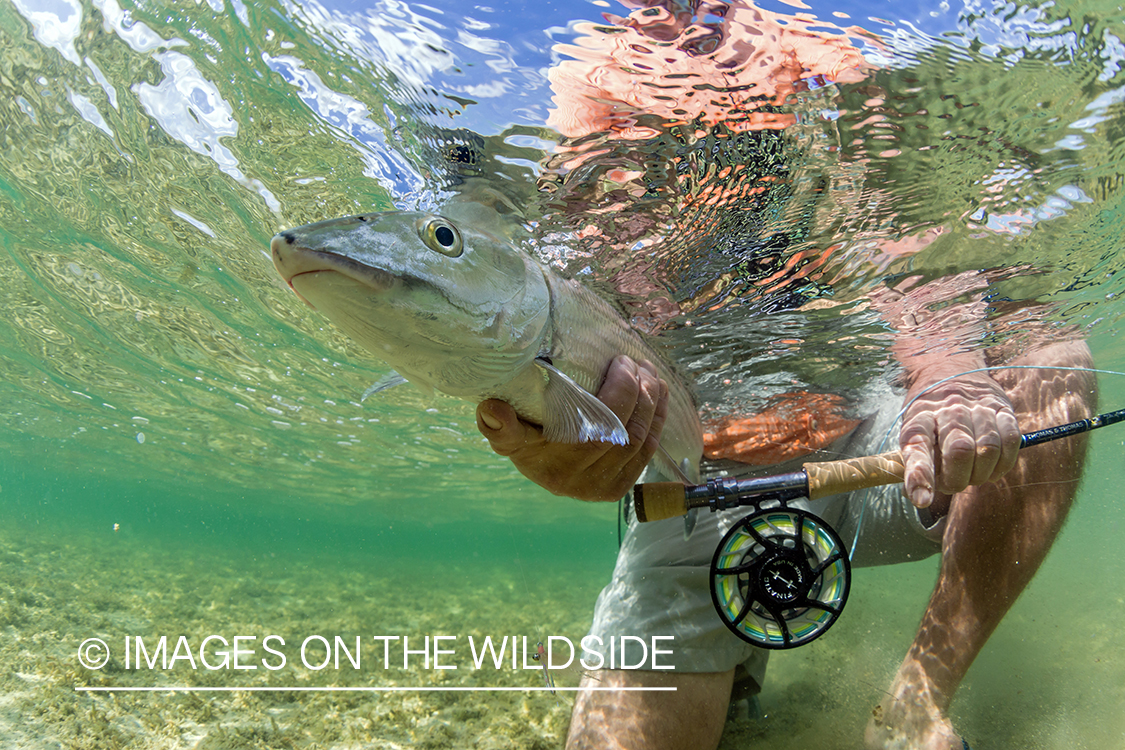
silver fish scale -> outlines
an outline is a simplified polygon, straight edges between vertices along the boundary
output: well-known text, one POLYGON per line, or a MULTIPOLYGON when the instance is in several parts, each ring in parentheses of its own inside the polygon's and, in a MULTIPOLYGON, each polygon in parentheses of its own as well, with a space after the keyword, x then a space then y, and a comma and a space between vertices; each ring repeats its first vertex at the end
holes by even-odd
MULTIPOLYGON (((619 354, 625 354, 637 361, 648 360, 654 364, 669 387, 669 411, 660 442, 677 465, 688 460, 687 476, 694 481, 699 481, 699 465, 703 449, 702 429, 693 395, 673 367, 634 330, 611 305, 593 292, 574 281, 560 277, 548 271, 546 275, 551 294, 551 325, 549 354, 555 366, 569 375, 588 392, 597 393, 610 362, 619 354)), ((662 473, 671 478, 669 471, 663 468, 662 473)))

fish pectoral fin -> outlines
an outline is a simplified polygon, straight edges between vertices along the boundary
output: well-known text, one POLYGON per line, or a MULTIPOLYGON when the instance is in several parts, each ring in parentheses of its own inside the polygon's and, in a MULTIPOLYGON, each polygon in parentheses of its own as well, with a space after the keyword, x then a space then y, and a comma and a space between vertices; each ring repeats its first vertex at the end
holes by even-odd
POLYGON ((575 381, 552 365, 538 358, 534 362, 549 376, 545 392, 544 436, 550 441, 564 443, 607 442, 623 446, 628 444, 629 440, 626 430, 617 416, 601 401, 578 385, 575 381))
POLYGON ((361 402, 365 401, 370 396, 391 388, 408 382, 406 378, 394 371, 391 371, 368 388, 364 392, 361 397, 361 402))
POLYGON ((692 485, 696 483, 689 477, 687 472, 691 470, 690 460, 685 458, 679 465, 669 453, 662 443, 659 443, 656 458, 661 470, 661 474, 671 479, 680 481, 686 485, 692 485))
POLYGON ((684 521, 683 537, 684 541, 688 541, 693 532, 696 525, 698 508, 691 508, 684 516, 684 521))

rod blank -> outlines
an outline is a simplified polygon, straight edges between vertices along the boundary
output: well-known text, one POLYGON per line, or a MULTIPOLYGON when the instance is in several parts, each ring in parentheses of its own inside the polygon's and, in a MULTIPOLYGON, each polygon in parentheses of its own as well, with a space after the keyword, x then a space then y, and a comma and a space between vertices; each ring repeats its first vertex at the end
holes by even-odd
MULTIPOLYGON (((740 480, 725 478, 713 479, 702 485, 685 485, 674 482, 637 484, 634 488, 634 509, 639 522, 651 522, 683 515, 692 509, 706 507, 714 511, 749 505, 766 500, 785 500, 806 497, 812 500, 862 489, 901 482, 905 471, 902 458, 898 450, 879 455, 816 463, 806 463, 799 472, 740 480)), ((1025 434, 1021 436, 1021 449, 1125 421, 1125 409, 1025 434)))

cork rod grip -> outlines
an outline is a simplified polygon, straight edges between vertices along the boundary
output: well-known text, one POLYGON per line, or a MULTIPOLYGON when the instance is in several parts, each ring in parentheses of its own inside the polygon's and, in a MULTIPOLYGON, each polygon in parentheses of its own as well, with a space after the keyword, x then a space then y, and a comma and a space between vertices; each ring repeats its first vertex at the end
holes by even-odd
POLYGON ((804 464, 803 468, 808 475, 809 499, 814 500, 831 495, 850 492, 854 490, 903 482, 904 468, 902 457, 897 450, 879 455, 827 462, 804 464))
POLYGON ((684 515, 688 512, 686 493, 686 486, 678 482, 661 482, 636 485, 634 489, 634 509, 637 519, 641 522, 651 522, 684 515))

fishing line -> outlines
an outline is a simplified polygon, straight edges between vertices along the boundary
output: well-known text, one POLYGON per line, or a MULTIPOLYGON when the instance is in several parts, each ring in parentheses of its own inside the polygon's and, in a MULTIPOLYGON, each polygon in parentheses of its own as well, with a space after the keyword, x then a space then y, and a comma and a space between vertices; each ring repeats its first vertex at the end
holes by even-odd
POLYGON ((624 501, 632 495, 628 493, 618 500, 617 527, 617 534, 618 548, 620 549, 623 543, 623 518, 626 523, 629 522, 625 519, 626 509, 629 505, 624 501))
POLYGON ((958 373, 939 380, 928 386, 908 401, 898 413, 884 437, 879 447, 881 449, 885 446, 893 431, 894 427, 902 418, 913 403, 924 394, 945 383, 965 375, 1002 370, 1027 369, 1064 371, 1083 372, 1121 376, 1125 377, 1125 372, 1093 368, 1040 365, 1008 365, 1004 366, 992 366, 974 369, 958 373))
MULTIPOLYGON (((505 524, 509 531, 516 554, 515 560, 520 571, 529 603, 533 599, 528 576, 520 558, 515 534, 510 525, 505 524)), ((550 676, 546 662, 542 660, 541 665, 546 684, 551 693, 555 697, 556 705, 560 705, 553 681, 550 676)), ((545 656, 541 650, 542 640, 540 636, 537 646, 537 650, 532 659, 538 662, 545 656)), ((513 652, 516 648, 515 637, 513 636, 513 652)), ((523 657, 523 662, 526 663, 526 652, 523 657)), ((536 627, 536 636, 541 635, 536 627)))
MULTIPOLYGON (((909 409, 917 400, 930 391, 950 381, 970 374, 985 373, 1001 370, 1009 370, 1032 369, 1071 372, 1083 372, 1121 376, 1125 378, 1125 372, 1093 368, 1062 366, 1018 365, 1009 365, 1005 366, 991 366, 973 369, 955 374, 936 381, 917 393, 914 397, 907 401, 894 418, 876 449, 880 453, 886 450, 894 434, 896 426, 900 423, 909 409)), ((849 561, 853 560, 866 512, 874 493, 879 490, 868 488, 864 492, 860 505, 860 514, 851 546, 848 553, 849 561)))
MULTIPOLYGON (((905 468, 901 452, 892 451, 878 455, 806 464, 796 472, 743 479, 715 477, 700 485, 684 485, 677 482, 640 483, 633 488, 634 514, 640 522, 668 519, 704 507, 714 511, 746 507, 748 514, 736 520, 719 543, 710 566, 710 591, 714 607, 725 626, 741 639, 762 648, 787 649, 808 643, 823 634, 839 618, 850 591, 851 565, 870 495, 858 495, 859 490, 902 482, 905 468), (853 543, 848 551, 838 533, 825 521, 795 502, 849 494, 861 505, 853 543)), ((1125 409, 1021 434, 1021 449, 1125 421, 1125 409)), ((1042 365, 1001 365, 965 371, 930 384, 907 403, 894 418, 880 445, 888 444, 898 424, 917 398, 945 382, 974 373, 1011 369, 1053 370, 1124 376, 1121 372, 1091 368, 1042 365)))

